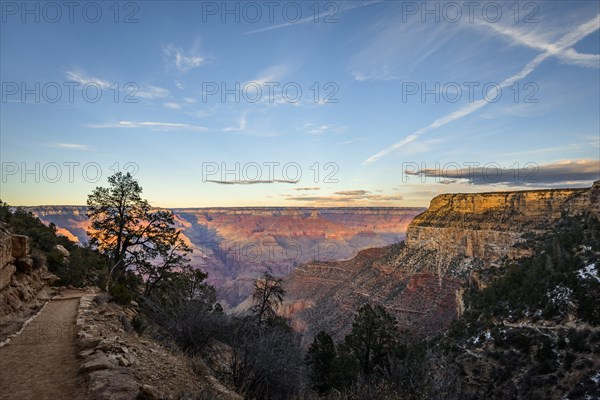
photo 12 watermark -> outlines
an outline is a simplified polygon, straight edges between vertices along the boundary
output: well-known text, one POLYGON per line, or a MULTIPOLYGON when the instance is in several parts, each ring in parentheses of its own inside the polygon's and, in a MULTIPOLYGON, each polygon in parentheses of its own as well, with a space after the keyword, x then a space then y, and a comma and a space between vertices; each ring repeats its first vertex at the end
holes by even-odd
MULTIPOLYGON (((289 241, 282 243, 266 239, 243 242, 203 242, 199 244, 198 248, 201 254, 213 254, 218 260, 224 264, 236 263, 237 264, 267 264, 292 266, 298 263, 309 262, 330 261, 336 259, 339 252, 339 245, 332 241, 325 240, 309 244, 305 242, 297 241, 289 241)), ((293 269, 284 271, 281 270, 276 272, 292 273, 293 269)))
POLYGON ((423 23, 432 22, 439 23, 443 22, 448 23, 498 23, 502 21, 516 24, 520 23, 529 24, 539 22, 539 14, 540 8, 538 2, 528 1, 519 2, 514 1, 411 1, 401 1, 402 22, 406 23, 412 20, 417 20, 423 23))
POLYGON ((75 183, 80 182, 93 183, 97 183, 104 177, 112 175, 118 172, 128 173, 134 176, 139 172, 139 165, 134 162, 127 162, 123 163, 115 162, 110 165, 102 165, 97 162, 87 162, 71 161, 31 162, 3 161, 1 164, 1 182, 5 184, 10 182, 31 183, 75 183))
POLYGON ((530 82, 522 83, 516 82, 509 86, 504 87, 497 82, 449 82, 445 83, 437 82, 402 82, 401 89, 402 99, 402 103, 416 102, 427 103, 456 103, 462 101, 467 101, 471 103, 482 100, 488 103, 495 103, 501 100, 503 97, 508 98, 515 103, 539 103, 537 96, 540 87, 534 82, 530 82))
POLYGON ((105 21, 115 23, 130 24, 139 23, 140 4, 144 2, 130 1, 0 1, 0 19, 3 24, 10 23, 45 23, 49 24, 64 23, 74 24, 79 23, 89 23, 93 24, 105 21))
POLYGON ((215 22, 226 23, 266 23, 273 24, 282 23, 291 24, 305 22, 331 24, 339 22, 340 2, 305 1, 201 1, 201 23, 215 22))
POLYGON ((339 99, 337 96, 339 92, 339 87, 338 83, 332 81, 324 82, 312 82, 308 85, 303 85, 297 82, 277 82, 252 81, 248 82, 202 82, 201 87, 203 103, 213 102, 230 103, 289 103, 294 104, 302 101, 320 104, 332 104, 339 103, 339 99))
POLYGON ((139 86, 134 82, 128 82, 122 83, 116 82, 92 81, 84 83, 73 81, 26 82, 22 81, 3 81, 0 86, 0 98, 2 103, 73 103, 81 101, 88 103, 97 103, 101 101, 107 101, 117 103, 138 103, 139 99, 137 96, 140 91, 139 86))
POLYGON ((315 162, 309 165, 303 165, 294 161, 286 162, 265 161, 261 162, 248 162, 244 163, 236 162, 232 163, 222 162, 202 162, 202 183, 237 184, 278 183, 298 183, 303 177, 310 177, 314 183, 339 183, 337 176, 339 169, 339 165, 334 162, 315 162))

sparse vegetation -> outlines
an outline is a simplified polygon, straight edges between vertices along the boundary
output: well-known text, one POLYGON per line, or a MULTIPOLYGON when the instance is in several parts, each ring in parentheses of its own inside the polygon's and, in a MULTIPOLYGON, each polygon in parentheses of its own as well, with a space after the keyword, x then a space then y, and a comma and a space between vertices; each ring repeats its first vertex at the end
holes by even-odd
POLYGON ((55 224, 46 225, 37 217, 19 208, 12 210, 9 205, 0 201, 0 218, 9 230, 16 234, 24 235, 29 237, 30 252, 34 262, 34 267, 38 268, 43 265, 47 266, 49 270, 59 277, 61 285, 72 285, 82 287, 87 285, 100 286, 103 282, 103 272, 107 267, 107 258, 89 246, 80 246, 63 236, 58 236, 55 224), (59 250, 58 246, 62 246, 69 253, 68 258, 59 250))

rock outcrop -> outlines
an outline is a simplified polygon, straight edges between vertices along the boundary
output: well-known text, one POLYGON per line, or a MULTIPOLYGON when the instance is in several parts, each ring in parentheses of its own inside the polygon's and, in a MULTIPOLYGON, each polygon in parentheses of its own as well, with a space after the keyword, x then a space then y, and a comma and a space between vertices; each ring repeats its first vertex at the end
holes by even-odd
POLYGON ((107 296, 96 289, 90 289, 81 297, 76 324, 76 332, 80 361, 80 371, 86 378, 89 396, 93 400, 131 400, 136 399, 151 400, 181 398, 209 398, 229 400, 241 400, 241 396, 223 386, 209 371, 201 359, 191 359, 185 353, 174 351, 148 336, 141 336, 133 330, 130 321, 139 315, 136 304, 126 307, 106 302, 107 296))
POLYGON ((528 239, 547 232, 564 218, 590 213, 600 217, 600 182, 596 182, 591 189, 567 189, 469 194, 446 194, 435 197, 427 211, 414 218, 408 228, 405 242, 383 248, 366 250, 350 261, 309 263, 296 269, 287 282, 288 300, 280 312, 291 320, 294 327, 305 334, 304 343, 308 344, 316 333, 323 329, 333 333, 340 339, 349 331, 355 310, 366 302, 382 304, 398 318, 400 328, 418 336, 426 336, 443 330, 464 308, 462 300, 463 288, 469 281, 481 289, 487 285, 478 273, 500 264, 503 259, 515 259, 531 256, 533 251, 528 247, 528 239))
POLYGON ((0 229, 0 290, 4 289, 9 285, 16 270, 16 268, 13 263, 14 259, 12 253, 12 241, 10 233, 4 230, 5 229, 0 229))
POLYGON ((13 234, 0 225, 0 341, 15 333, 23 322, 41 308, 44 303, 50 298, 52 290, 49 286, 56 281, 57 277, 49 272, 42 259, 37 266, 30 253, 28 237, 13 234))
POLYGON ((567 189, 467 194, 446 194, 434 197, 427 211, 415 218, 408 229, 406 241, 407 245, 442 252, 451 257, 463 256, 481 259, 490 262, 506 257, 516 259, 532 255, 531 250, 521 246, 525 241, 524 236, 546 232, 563 217, 576 215, 587 211, 596 212, 597 205, 593 200, 599 190, 597 183, 592 189, 567 189))

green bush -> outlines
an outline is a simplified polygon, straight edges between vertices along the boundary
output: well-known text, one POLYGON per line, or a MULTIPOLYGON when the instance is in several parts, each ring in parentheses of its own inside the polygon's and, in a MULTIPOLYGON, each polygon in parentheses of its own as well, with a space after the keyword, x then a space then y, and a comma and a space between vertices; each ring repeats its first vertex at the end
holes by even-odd
POLYGON ((128 287, 124 284, 120 283, 116 283, 110 288, 109 292, 112 297, 113 301, 119 304, 124 305, 128 305, 133 300, 133 296, 131 292, 128 287))
POLYGON ((132 318, 131 323, 133 327, 133 329, 139 334, 137 335, 141 335, 147 330, 148 326, 147 322, 144 319, 144 318, 139 315, 137 315, 132 318))

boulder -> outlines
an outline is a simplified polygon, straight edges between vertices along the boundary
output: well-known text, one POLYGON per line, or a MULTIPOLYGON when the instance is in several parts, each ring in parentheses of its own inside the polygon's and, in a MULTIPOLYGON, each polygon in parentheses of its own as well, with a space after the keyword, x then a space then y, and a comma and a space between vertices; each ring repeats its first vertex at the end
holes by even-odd
POLYGON ((27 236, 19 235, 11 235, 12 245, 12 257, 18 259, 27 256, 29 253, 29 244, 27 236))
POLYGON ((70 256, 70 252, 63 246, 59 244, 58 243, 55 247, 57 251, 58 250, 61 253, 64 258, 68 258, 70 256))
POLYGON ((92 394, 91 397, 94 400, 129 400, 136 399, 140 392, 140 386, 138 382, 128 374, 126 369, 106 369, 91 372, 89 375, 90 383, 89 387, 92 394))

